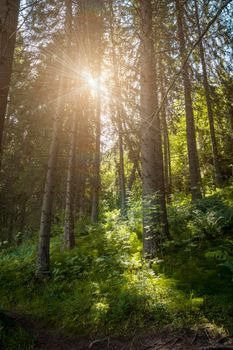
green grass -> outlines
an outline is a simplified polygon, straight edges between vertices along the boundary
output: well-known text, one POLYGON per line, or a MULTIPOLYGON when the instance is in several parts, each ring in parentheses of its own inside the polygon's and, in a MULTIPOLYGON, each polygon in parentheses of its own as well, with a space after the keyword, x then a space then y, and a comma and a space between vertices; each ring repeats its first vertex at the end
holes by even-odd
POLYGON ((85 230, 77 232, 77 247, 70 252, 61 251, 62 237, 57 231, 51 242, 52 278, 46 282, 38 282, 34 277, 36 253, 36 241, 28 241, 18 248, 2 251, 0 258, 0 307, 29 313, 48 324, 72 333, 80 334, 96 332, 109 333, 127 333, 137 329, 161 328, 168 325, 173 328, 190 327, 205 323, 212 323, 232 333, 233 310, 232 293, 233 288, 231 267, 232 251, 231 228, 232 211, 219 196, 204 200, 196 205, 188 205, 170 209, 169 216, 173 240, 166 244, 163 259, 154 261, 150 264, 141 259, 142 244, 141 239, 139 210, 137 205, 130 211, 128 221, 119 220, 119 211, 107 212, 101 225, 86 225, 85 230), (221 251, 218 256, 216 250, 221 251))

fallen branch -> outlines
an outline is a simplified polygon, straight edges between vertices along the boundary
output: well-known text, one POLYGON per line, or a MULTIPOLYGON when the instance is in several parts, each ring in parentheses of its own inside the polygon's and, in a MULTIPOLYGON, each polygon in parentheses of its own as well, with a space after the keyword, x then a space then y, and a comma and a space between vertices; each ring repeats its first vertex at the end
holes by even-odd
POLYGON ((101 343, 108 340, 110 338, 108 337, 104 337, 106 338, 97 339, 93 341, 90 343, 88 348, 91 349, 93 346, 94 345, 98 343, 101 343))

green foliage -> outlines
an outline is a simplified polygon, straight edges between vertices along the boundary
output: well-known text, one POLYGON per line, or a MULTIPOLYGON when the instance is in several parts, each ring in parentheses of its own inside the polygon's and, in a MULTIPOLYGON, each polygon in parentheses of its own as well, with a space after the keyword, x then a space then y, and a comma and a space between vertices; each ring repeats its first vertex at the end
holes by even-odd
POLYGON ((170 231, 173 238, 180 241, 187 239, 208 238, 232 232, 233 224, 233 208, 224 203, 223 199, 219 196, 215 195, 216 196, 207 197, 196 202, 192 205, 177 206, 175 207, 169 208, 169 213, 170 231))
POLYGON ((232 295, 233 286, 232 282, 233 252, 232 230, 233 224, 232 220, 233 214, 233 209, 226 204, 232 204, 232 191, 230 187, 228 192, 227 190, 219 191, 218 195, 205 198, 191 205, 178 206, 175 208, 169 208, 169 214, 170 229, 173 240, 165 243, 164 262, 157 265, 158 270, 173 278, 177 281, 177 285, 186 293, 192 291, 193 295, 203 298, 202 310, 204 318, 221 326, 223 325, 231 332, 233 332, 232 323, 232 308, 233 310, 232 295))
POLYGON ((105 214, 106 220, 101 224, 87 227, 88 234, 78 237, 78 247, 70 252, 60 250, 61 242, 58 236, 52 238, 52 267, 53 277, 46 284, 37 282, 33 277, 35 254, 35 247, 33 242, 27 242, 19 248, 7 251, 1 257, 0 262, 1 268, 0 297, 2 305, 6 308, 14 308, 26 310, 44 321, 73 332, 93 332, 98 330, 116 332, 125 332, 138 328, 150 327, 155 325, 159 327, 168 324, 175 327, 180 327, 188 322, 195 323, 198 317, 198 309, 193 298, 187 297, 183 292, 178 290, 174 281, 156 272, 145 262, 141 258, 142 245, 137 234, 130 229, 126 221, 121 221, 118 210, 105 214))
POLYGON ((5 249, 0 256, 0 294, 1 306, 6 309, 16 309, 26 311, 47 323, 71 332, 79 333, 100 331, 105 332, 128 332, 134 329, 169 326, 176 328, 193 325, 202 322, 212 322, 231 331, 232 317, 231 313, 232 301, 232 240, 230 236, 231 228, 232 212, 225 202, 229 203, 229 198, 223 200, 221 193, 216 197, 210 197, 191 205, 182 205, 169 209, 170 228, 173 240, 165 243, 163 259, 146 262, 141 257, 142 246, 141 237, 141 201, 130 199, 128 206, 128 219, 122 219, 118 210, 104 213, 103 222, 92 226, 87 219, 77 224, 77 247, 71 251, 62 251, 62 237, 56 224, 51 243, 52 278, 45 283, 38 282, 34 277, 36 245, 33 239, 14 249, 5 249))
POLYGON ((219 265, 220 266, 227 268, 232 274, 232 281, 233 279, 233 258, 232 254, 233 244, 233 240, 231 239, 225 239, 217 248, 213 249, 210 251, 206 252, 205 256, 210 259, 216 260, 220 262, 219 265))
POLYGON ((34 339, 12 319, 2 312, 0 310, 0 348, 6 350, 33 350, 34 348, 34 339))

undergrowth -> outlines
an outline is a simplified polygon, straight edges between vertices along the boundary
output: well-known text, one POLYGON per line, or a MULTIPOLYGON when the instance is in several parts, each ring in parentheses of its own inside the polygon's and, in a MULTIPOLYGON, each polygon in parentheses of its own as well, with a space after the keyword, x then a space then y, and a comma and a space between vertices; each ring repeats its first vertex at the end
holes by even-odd
POLYGON ((27 241, 19 247, 2 251, 0 258, 0 308, 27 312, 51 325, 72 333, 89 333, 93 332, 114 333, 127 333, 137 329, 161 328, 168 325, 173 328, 189 327, 200 324, 211 322, 232 332, 233 310, 232 292, 233 262, 232 250, 233 246, 232 230, 233 222, 233 208, 219 195, 199 201, 194 205, 177 206, 169 209, 170 228, 173 239, 165 244, 163 257, 150 263, 142 260, 141 226, 140 205, 135 202, 130 206, 128 220, 121 220, 118 211, 107 212, 99 225, 86 224, 84 229, 78 224, 77 247, 71 251, 62 251, 62 236, 57 229, 51 242, 51 256, 52 278, 46 282, 38 282, 34 276, 36 252, 36 240, 27 241))

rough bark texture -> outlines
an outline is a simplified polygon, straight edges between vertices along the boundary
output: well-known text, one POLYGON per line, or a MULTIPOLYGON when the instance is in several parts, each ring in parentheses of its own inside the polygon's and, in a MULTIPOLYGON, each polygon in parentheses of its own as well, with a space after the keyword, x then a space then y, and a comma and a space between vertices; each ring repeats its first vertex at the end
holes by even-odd
POLYGON ((65 213, 64 235, 65 247, 69 249, 73 249, 75 245, 74 222, 74 178, 76 154, 76 147, 77 127, 76 114, 73 114, 72 123, 71 141, 70 146, 68 164, 67 178, 66 187, 65 213))
MULTIPOLYGON (((171 199, 172 187, 171 164, 170 149, 169 132, 168 134, 167 120, 167 117, 166 104, 164 104, 161 111, 161 120, 163 139, 163 147, 164 153, 163 151, 164 167, 164 178, 165 192, 167 199, 168 203, 171 199)), ((165 89, 163 76, 161 76, 160 81, 161 87, 160 85, 161 93, 161 101, 163 101, 165 93, 165 89)), ((160 65, 160 75, 164 71, 163 67, 164 66, 160 65)))
POLYGON ((162 238, 162 231, 167 231, 166 222, 166 208, 164 192, 164 186, 163 163, 159 117, 156 112, 158 108, 155 77, 155 68, 153 44, 152 33, 152 9, 150 1, 140 1, 141 27, 141 120, 142 124, 141 131, 141 146, 142 168, 143 209, 143 252, 145 258, 153 258, 159 254, 159 245, 162 238), (162 224, 164 222, 164 228, 162 224))
MULTIPOLYGON (((191 87, 191 83, 189 75, 189 69, 187 64, 183 66, 182 75, 184 88, 185 102, 186 124, 187 141, 189 166, 190 182, 191 192, 193 200, 199 199, 201 196, 200 172, 197 152, 196 137, 195 129, 193 108, 192 104, 191 87)), ((176 8, 178 29, 178 33, 180 48, 180 52, 182 64, 186 61, 186 45, 184 32, 183 21, 183 4, 181 4, 180 0, 176 0, 176 8)))
POLYGON ((0 0, 0 169, 1 167, 2 149, 4 124, 6 112, 9 89, 11 77, 14 52, 15 47, 18 18, 19 12, 20 0, 0 0))
MULTIPOLYGON (((207 72, 206 62, 205 58, 205 54, 202 40, 200 40, 199 45, 199 49, 202 68, 203 76, 203 82, 205 94, 207 108, 209 123, 211 141, 212 151, 214 170, 214 175, 215 183, 218 187, 222 185, 222 179, 221 175, 219 162, 217 142, 216 138, 214 122, 214 116, 212 106, 211 96, 210 89, 207 72)), ((198 31, 199 38, 201 35, 201 30, 199 18, 199 13, 197 0, 195 0, 195 12, 198 31)))
MULTIPOLYGON (((52 138, 50 146, 49 157, 48 162, 48 166, 44 191, 40 224, 39 241, 37 261, 36 274, 38 278, 42 278, 45 276, 50 274, 50 238, 52 218, 52 212, 54 195, 55 177, 56 170, 58 149, 59 143, 59 133, 61 120, 62 108, 63 104, 61 100, 61 97, 64 91, 65 80, 63 76, 59 78, 58 96, 55 113, 53 127, 52 138)), ((71 0, 66 0, 66 18, 65 22, 66 42, 66 52, 69 52, 70 47, 69 42, 72 39, 69 37, 70 29, 70 21, 71 19, 70 14, 69 3, 71 3, 71 0)), ((65 61, 65 53, 63 59, 65 61)))
POLYGON ((86 208, 86 189, 88 173, 88 168, 89 152, 88 145, 90 144, 89 141, 88 125, 89 121, 89 111, 84 109, 84 101, 88 99, 88 95, 84 94, 80 97, 80 101, 79 108, 77 113, 78 123, 78 127, 77 150, 77 169, 76 180, 75 203, 75 212, 80 218, 84 215, 86 208))
POLYGON ((100 92, 99 90, 97 99, 96 120, 96 133, 95 138, 96 136, 95 145, 94 165, 93 186, 92 208, 92 212, 91 217, 93 223, 94 223, 98 222, 99 216, 99 205, 100 183, 100 148, 101 126, 101 118, 100 120, 101 113, 100 92))
MULTIPOLYGON (((48 166, 44 191, 41 216, 39 238, 38 254, 37 263, 37 268, 36 273, 39 278, 50 274, 50 235, 52 219, 52 211, 54 194, 55 176, 57 159, 58 147, 58 139, 60 119, 60 102, 57 108, 53 127, 52 140, 50 146, 48 166)), ((62 81, 60 81, 59 93, 62 89, 62 81)))
MULTIPOLYGON (((68 165, 66 187, 65 208, 65 212, 64 235, 65 247, 69 249, 73 249, 75 245, 74 222, 74 178, 75 166, 76 156, 75 158, 76 150, 77 123, 76 117, 76 113, 73 112, 71 120, 71 137, 69 153, 68 160, 68 165)), ((69 55, 71 48, 71 39, 69 40, 72 36, 73 29, 72 22, 72 0, 66 0, 66 26, 67 34, 66 32, 67 38, 67 51, 69 55)), ((72 97, 71 102, 75 106, 75 102, 72 97)))
POLYGON ((116 113, 118 137, 119 161, 119 178, 120 196, 120 200, 121 214, 124 215, 126 214, 126 183, 125 179, 124 158, 123 132, 122 122, 123 106, 122 107, 121 91, 118 68, 117 60, 117 56, 115 50, 116 44, 115 40, 115 36, 113 24, 113 15, 114 17, 113 9, 112 0, 109 0, 110 12, 110 17, 109 21, 110 25, 110 38, 112 46, 111 54, 112 56, 113 69, 114 77, 115 91, 116 113))

